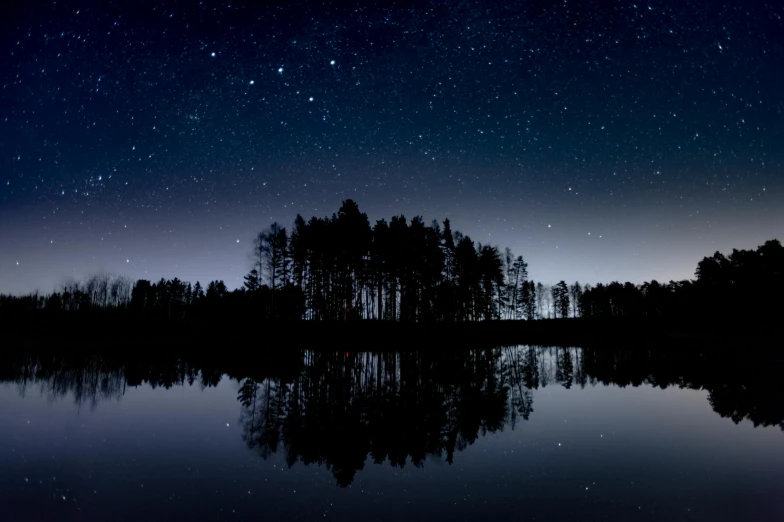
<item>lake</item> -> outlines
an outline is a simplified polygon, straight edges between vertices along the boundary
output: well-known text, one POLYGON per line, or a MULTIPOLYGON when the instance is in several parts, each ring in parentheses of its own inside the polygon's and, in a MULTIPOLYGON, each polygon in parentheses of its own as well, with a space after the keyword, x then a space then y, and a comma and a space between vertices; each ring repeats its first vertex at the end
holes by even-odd
POLYGON ((77 354, 33 353, 0 355, 0 506, 3 520, 359 520, 784 520, 784 363, 779 356, 744 350, 587 349, 523 346, 476 350, 362 353, 284 348, 280 353, 248 346, 197 350, 187 356, 127 348, 77 354))

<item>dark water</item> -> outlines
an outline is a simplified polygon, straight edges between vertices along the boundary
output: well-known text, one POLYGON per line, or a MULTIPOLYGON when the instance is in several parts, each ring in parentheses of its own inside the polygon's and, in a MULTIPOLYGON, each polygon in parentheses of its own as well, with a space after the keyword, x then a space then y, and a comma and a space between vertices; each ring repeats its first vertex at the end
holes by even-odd
POLYGON ((218 355, 181 357, 115 353, 99 356, 0 356, 0 519, 5 520, 511 520, 784 520, 784 365, 773 357, 712 355, 689 352, 560 349, 523 346, 448 353, 338 353, 287 350, 287 356, 258 362, 218 355))

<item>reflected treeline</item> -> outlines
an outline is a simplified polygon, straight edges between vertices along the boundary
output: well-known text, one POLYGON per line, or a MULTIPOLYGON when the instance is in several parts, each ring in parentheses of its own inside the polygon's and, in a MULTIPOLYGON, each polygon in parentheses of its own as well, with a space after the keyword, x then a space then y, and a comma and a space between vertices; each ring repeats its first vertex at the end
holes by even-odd
POLYGON ((126 391, 128 380, 123 367, 115 364, 107 364, 101 357, 81 357, 77 358, 55 357, 25 357, 11 359, 3 358, 0 362, 0 382, 15 383, 20 394, 24 396, 31 392, 47 396, 52 401, 71 395, 78 406, 88 405, 93 409, 99 402, 109 399, 120 399, 126 391))
POLYGON ((784 384, 779 377, 781 364, 747 364, 693 351, 617 350, 522 346, 447 352, 372 352, 356 353, 303 350, 280 359, 255 362, 172 356, 7 356, 0 361, 0 382, 16 383, 20 393, 43 393, 52 400, 69 396, 80 406, 94 407, 105 399, 120 400, 128 388, 143 384, 167 388, 184 384, 214 387, 225 377, 237 382, 242 434, 245 444, 265 458, 281 451, 290 467, 297 462, 322 464, 331 470, 340 486, 348 486, 370 455, 375 463, 422 466, 429 455, 442 458, 451 464, 456 453, 476 441, 480 436, 515 426, 533 415, 535 390, 546 386, 583 387, 598 384, 671 386, 708 390, 711 407, 720 415, 736 421, 749 420, 756 426, 779 425, 784 431, 784 384))
POLYGON ((442 456, 451 464, 455 452, 474 442, 479 435, 500 430, 507 419, 507 403, 512 394, 499 350, 478 350, 441 357, 418 353, 358 353, 304 352, 301 372, 293 379, 266 379, 262 383, 247 377, 242 383, 238 397, 243 406, 241 421, 245 442, 264 456, 282 449, 290 466, 296 462, 324 464, 331 469, 341 487, 350 484, 356 472, 363 467, 369 454, 377 464, 387 460, 393 465, 402 466, 409 462, 420 467, 428 455, 442 456))
POLYGON ((584 374, 588 376, 591 383, 612 384, 620 386, 638 386, 642 384, 649 384, 663 389, 672 386, 682 388, 708 390, 708 399, 714 411, 723 417, 730 418, 737 424, 744 420, 750 421, 756 426, 779 426, 784 432, 784 381, 781 376, 784 365, 780 355, 748 350, 702 352, 694 350, 676 351, 663 351, 659 349, 639 350, 617 350, 583 349, 580 363, 584 374))

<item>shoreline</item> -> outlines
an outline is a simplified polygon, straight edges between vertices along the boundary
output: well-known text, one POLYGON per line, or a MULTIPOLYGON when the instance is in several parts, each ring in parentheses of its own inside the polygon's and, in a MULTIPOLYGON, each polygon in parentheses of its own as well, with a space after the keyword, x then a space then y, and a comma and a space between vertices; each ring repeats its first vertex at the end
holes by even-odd
POLYGON ((548 319, 533 321, 488 321, 453 323, 398 323, 379 321, 324 322, 316 321, 266 321, 240 327, 236 322, 191 324, 144 321, 93 321, 81 319, 61 324, 41 324, 29 327, 4 328, 6 340, 18 346, 59 346, 67 350, 79 345, 114 345, 191 346, 201 349, 213 344, 217 348, 237 344, 244 345, 238 349, 293 348, 376 351, 381 350, 443 350, 485 348, 497 346, 526 345, 595 347, 639 344, 652 347, 724 347, 756 345, 767 348, 778 348, 781 344, 780 328, 770 325, 731 323, 724 321, 680 321, 579 318, 575 319, 548 319))

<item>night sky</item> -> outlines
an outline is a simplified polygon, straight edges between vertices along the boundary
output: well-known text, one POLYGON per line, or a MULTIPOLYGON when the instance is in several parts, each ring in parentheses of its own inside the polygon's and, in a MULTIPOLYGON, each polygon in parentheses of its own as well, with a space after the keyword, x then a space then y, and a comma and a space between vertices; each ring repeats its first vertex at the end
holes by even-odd
POLYGON ((754 247, 784 233, 784 6, 781 2, 623 1, 264 2, 67 1, 2 3, 0 24, 0 292, 52 291, 62 282, 105 271, 146 279, 225 280, 230 289, 249 271, 252 237, 275 220, 289 228, 295 216, 331 215, 347 197, 355 200, 372 221, 398 214, 444 220, 476 241, 510 248, 527 260, 531 278, 545 283, 690 279, 699 259, 718 250, 754 247))

